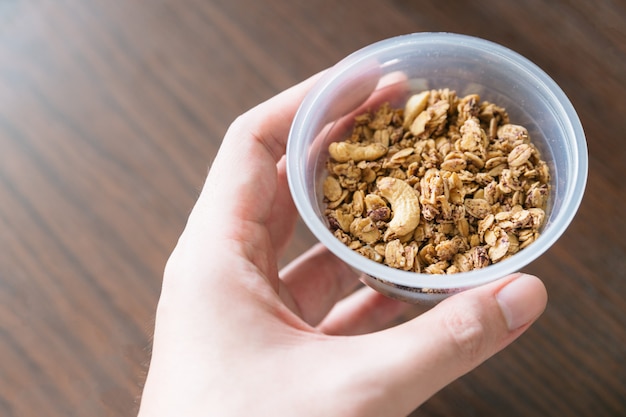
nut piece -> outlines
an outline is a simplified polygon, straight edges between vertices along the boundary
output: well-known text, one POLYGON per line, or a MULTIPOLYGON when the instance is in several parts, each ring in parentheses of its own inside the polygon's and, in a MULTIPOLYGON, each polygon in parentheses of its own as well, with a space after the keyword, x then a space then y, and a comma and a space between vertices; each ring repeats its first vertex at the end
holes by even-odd
POLYGON ((508 235, 501 228, 497 228, 493 231, 489 231, 485 235, 485 239, 489 246, 488 253, 490 258, 492 262, 496 262, 505 256, 509 250, 510 242, 508 235))
POLYGON ((517 167, 522 165, 529 159, 532 154, 532 147, 528 144, 524 143, 519 145, 514 148, 508 156, 508 163, 510 167, 517 167))
POLYGON ((449 108, 449 103, 445 100, 439 100, 418 114, 418 115, 412 123, 409 129, 412 134, 416 136, 421 136, 428 135, 438 130, 444 126, 446 121, 447 112, 449 108))
POLYGON ((446 171, 457 172, 458 172, 465 169, 467 165, 467 163, 465 159, 461 158, 449 158, 444 161, 441 165, 441 169, 446 171))
POLYGON ((386 241, 407 235, 413 232, 419 223, 420 219, 420 210, 418 193, 404 181, 391 177, 383 177, 378 182, 378 188, 380 195, 389 201, 393 212, 393 216, 384 235, 384 240, 386 241))
POLYGON ((499 139, 513 143, 518 143, 527 142, 529 137, 528 132, 526 128, 522 126, 510 124, 506 124, 497 129, 497 136, 499 139))
POLYGON ((385 248, 385 264, 392 267, 399 269, 406 269, 408 263, 405 254, 404 248, 402 244, 399 239, 390 241, 385 248))
POLYGON ((361 241, 367 244, 372 244, 378 241, 380 237, 380 232, 370 217, 366 217, 364 218, 355 218, 350 227, 350 233, 355 236, 361 241))
POLYGON ((327 201, 333 202, 339 200, 342 195, 342 190, 341 186, 339 182, 336 178, 332 176, 328 176, 324 181, 323 186, 323 190, 324 196, 329 200, 327 201))
POLYGON ((482 199, 466 199, 464 203, 467 213, 474 217, 478 219, 483 219, 491 213, 491 206, 486 200, 482 199))
POLYGON ((405 106, 404 115, 404 122, 403 127, 408 130, 417 116, 427 107, 430 95, 430 91, 424 91, 424 92, 411 96, 408 100, 405 106))
POLYGON ((542 160, 539 149, 532 143, 525 127, 511 124, 505 109, 483 100, 476 93, 459 98, 452 89, 429 90, 411 96, 403 109, 390 107, 389 103, 382 104, 377 110, 355 116, 352 133, 342 142, 333 143, 328 147, 330 158, 326 161, 327 177, 323 184, 325 215, 330 229, 338 240, 351 249, 377 262, 402 270, 435 274, 450 274, 482 268, 510 257, 536 240, 546 219, 546 207, 550 197, 550 174, 548 164, 542 160))
POLYGON ((338 162, 345 162, 352 161, 356 162, 363 161, 373 161, 381 157, 387 153, 387 148, 382 144, 377 142, 364 145, 345 142, 332 142, 328 148, 331 158, 338 162))

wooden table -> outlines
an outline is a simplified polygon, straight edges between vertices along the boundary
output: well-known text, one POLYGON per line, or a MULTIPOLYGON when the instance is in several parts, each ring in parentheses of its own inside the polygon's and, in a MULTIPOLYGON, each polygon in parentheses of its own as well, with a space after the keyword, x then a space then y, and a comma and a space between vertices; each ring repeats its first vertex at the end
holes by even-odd
MULTIPOLYGON (((479 36, 506 45, 531 59, 552 76, 570 97, 586 130, 590 155, 590 170, 587 191, 578 215, 561 240, 526 270, 543 278, 550 293, 549 307, 537 324, 515 344, 431 398, 414 416, 626 416, 626 6, 623 1, 540 1, 504 2, 416 1, 162 0, 9 0, 0 2, 0 416, 134 416, 148 357, 151 330, 164 264, 182 228, 227 126, 239 113, 368 44, 387 37, 416 31, 451 31, 479 36)), ((315 241, 301 224, 286 262, 315 241)))

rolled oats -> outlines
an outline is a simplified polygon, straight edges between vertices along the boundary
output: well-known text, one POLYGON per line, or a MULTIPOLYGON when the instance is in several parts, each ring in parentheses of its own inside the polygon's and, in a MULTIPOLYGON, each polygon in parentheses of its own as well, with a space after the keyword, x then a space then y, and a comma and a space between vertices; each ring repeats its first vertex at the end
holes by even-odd
POLYGON ((330 228, 340 241, 367 258, 401 270, 438 274, 450 274, 482 268, 511 256, 535 241, 545 220, 545 211, 550 192, 550 175, 548 166, 531 140, 527 128, 510 123, 506 110, 473 94, 458 98, 455 91, 447 89, 423 91, 410 97, 403 109, 394 109, 386 102, 374 112, 366 112, 356 117, 352 132, 346 140, 329 144, 328 175, 323 182, 323 193, 326 204, 325 214, 330 228))

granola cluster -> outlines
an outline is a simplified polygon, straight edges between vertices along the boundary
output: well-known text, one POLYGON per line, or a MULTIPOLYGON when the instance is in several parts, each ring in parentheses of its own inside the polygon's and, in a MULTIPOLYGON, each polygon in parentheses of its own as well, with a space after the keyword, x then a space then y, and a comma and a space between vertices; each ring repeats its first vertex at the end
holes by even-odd
POLYGON ((457 97, 456 92, 448 89, 424 91, 409 98, 404 109, 392 108, 387 102, 374 112, 367 112, 356 117, 352 133, 346 140, 329 144, 328 174, 323 185, 328 223, 335 236, 352 249, 373 260, 403 270, 435 274, 449 274, 481 268, 509 257, 536 240, 545 218, 545 210, 550 189, 548 167, 531 141, 526 128, 510 123, 506 110, 475 95, 457 97))

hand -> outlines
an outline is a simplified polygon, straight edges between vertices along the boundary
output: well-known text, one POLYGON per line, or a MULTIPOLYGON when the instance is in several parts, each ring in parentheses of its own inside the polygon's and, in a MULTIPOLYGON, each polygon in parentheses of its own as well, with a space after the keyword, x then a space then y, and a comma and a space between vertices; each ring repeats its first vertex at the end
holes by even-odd
POLYGON ((317 77, 313 77, 260 105, 236 119, 228 131, 185 229, 165 268, 162 292, 157 309, 153 354, 140 409, 140 416, 388 416, 405 416, 448 383, 471 370, 522 334, 545 309, 547 297, 543 284, 535 277, 518 274, 453 296, 418 317, 396 324, 410 306, 387 298, 365 287, 360 287, 357 275, 318 244, 279 273, 276 261, 290 239, 297 216, 287 185, 284 156, 288 131, 296 109, 317 77))

